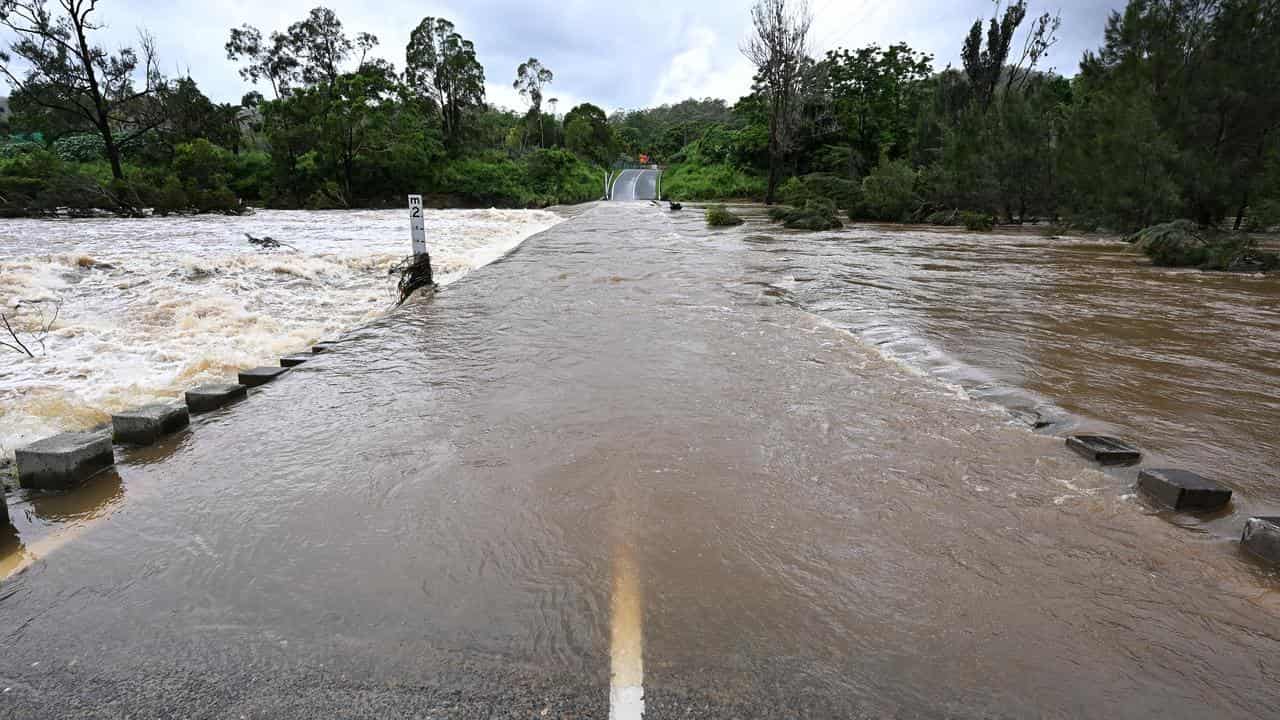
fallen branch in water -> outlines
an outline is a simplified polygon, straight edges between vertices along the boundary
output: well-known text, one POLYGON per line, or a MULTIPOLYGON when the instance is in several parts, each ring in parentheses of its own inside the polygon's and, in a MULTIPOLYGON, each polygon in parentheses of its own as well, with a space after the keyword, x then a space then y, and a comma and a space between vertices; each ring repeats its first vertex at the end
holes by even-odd
MULTIPOLYGON (((34 354, 12 326, 7 316, 0 312, 0 321, 13 342, 0 340, 0 346, 25 354, 29 357, 34 358, 34 354)), ((38 343, 43 355, 47 353, 45 341, 59 316, 63 301, 59 299, 51 318, 45 320, 43 308, 40 312, 40 328, 39 333, 32 342, 38 343)))
POLYGON ((261 238, 257 238, 248 233, 244 233, 250 244, 263 249, 276 249, 282 247, 287 247, 296 251, 299 249, 294 246, 290 245, 274 239, 268 236, 261 238))
POLYGON ((434 287, 433 273, 429 254, 424 254, 408 257, 390 270, 392 274, 399 274, 398 289, 400 297, 399 303, 403 304, 414 292, 420 289, 434 287))

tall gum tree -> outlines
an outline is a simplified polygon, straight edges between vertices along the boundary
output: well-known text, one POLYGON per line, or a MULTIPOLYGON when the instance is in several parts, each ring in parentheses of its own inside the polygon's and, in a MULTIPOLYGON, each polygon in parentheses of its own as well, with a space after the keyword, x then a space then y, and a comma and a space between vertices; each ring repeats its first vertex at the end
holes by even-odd
POLYGON ((97 0, 59 0, 51 11, 44 0, 0 0, 0 25, 16 37, 6 51, 0 51, 0 72, 24 101, 62 115, 86 121, 100 134, 114 179, 123 179, 120 145, 164 123, 164 116, 150 97, 165 83, 158 70, 153 40, 145 32, 140 35, 139 51, 127 46, 112 54, 92 42, 93 33, 103 27, 92 18, 97 8, 97 0), (139 88, 134 82, 141 76, 143 83, 139 88))

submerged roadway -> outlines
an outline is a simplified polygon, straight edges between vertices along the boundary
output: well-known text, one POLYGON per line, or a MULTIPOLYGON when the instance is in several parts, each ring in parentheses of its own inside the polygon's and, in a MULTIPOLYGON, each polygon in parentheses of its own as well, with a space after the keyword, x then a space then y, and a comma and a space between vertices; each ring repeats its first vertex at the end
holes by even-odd
MULTIPOLYGON (((1141 509, 1118 481, 994 410, 890 361, 837 327, 797 308, 761 269, 771 230, 760 220, 727 232, 708 232, 700 213, 673 214, 640 203, 599 203, 421 303, 410 304, 342 338, 336 348, 147 450, 120 451, 118 466, 70 494, 20 496, 10 510, 36 531, 0 541, 26 569, 0 581, 0 718, 759 718, 1258 718, 1280 701, 1276 605, 1225 551, 1204 552, 1205 540, 1141 509)), ((644 195, 649 172, 619 177, 619 196, 644 195)))

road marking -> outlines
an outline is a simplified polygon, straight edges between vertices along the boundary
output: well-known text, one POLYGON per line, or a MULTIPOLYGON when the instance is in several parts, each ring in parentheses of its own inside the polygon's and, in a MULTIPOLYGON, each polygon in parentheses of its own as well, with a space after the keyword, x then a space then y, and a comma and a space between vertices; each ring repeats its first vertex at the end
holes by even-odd
POLYGON ((610 720, 642 720, 644 713, 643 666, 643 601, 638 569, 627 547, 620 545, 615 548, 613 563, 613 578, 611 602, 611 659, 610 720))

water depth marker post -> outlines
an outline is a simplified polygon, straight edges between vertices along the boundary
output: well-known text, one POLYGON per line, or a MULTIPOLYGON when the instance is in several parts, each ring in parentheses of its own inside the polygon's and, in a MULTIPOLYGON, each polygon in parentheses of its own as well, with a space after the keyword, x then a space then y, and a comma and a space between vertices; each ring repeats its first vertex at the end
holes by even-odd
POLYGON ((416 258, 427 254, 427 250, 422 201, 422 195, 409 195, 408 199, 410 215, 410 222, 413 253, 416 258))

